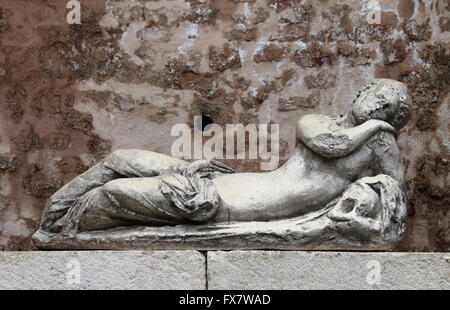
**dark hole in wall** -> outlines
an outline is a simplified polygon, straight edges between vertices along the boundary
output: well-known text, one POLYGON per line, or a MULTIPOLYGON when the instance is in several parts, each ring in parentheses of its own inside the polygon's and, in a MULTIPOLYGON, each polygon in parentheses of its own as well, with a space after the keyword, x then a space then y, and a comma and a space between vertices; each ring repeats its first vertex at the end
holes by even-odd
POLYGON ((210 117, 206 115, 201 115, 201 116, 197 122, 196 127, 202 131, 206 131, 210 129, 210 126, 208 126, 214 123, 214 122, 211 117, 210 117))

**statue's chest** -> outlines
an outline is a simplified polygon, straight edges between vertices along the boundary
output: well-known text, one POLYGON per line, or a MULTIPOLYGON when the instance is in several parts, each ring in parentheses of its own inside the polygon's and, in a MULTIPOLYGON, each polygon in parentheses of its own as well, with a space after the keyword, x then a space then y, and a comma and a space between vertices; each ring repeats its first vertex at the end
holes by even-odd
POLYGON ((336 165, 336 169, 346 177, 352 180, 365 176, 371 175, 372 167, 374 159, 373 151, 365 144, 352 153, 344 157, 337 160, 336 165))

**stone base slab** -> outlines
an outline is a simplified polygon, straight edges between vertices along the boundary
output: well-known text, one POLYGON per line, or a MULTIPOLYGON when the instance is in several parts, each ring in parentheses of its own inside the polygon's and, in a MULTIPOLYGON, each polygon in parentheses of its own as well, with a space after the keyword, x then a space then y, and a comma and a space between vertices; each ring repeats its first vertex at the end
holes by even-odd
POLYGON ((208 252, 208 288, 213 289, 280 289, 306 290, 313 289, 427 289, 450 289, 450 254, 440 253, 388 253, 326 252, 301 252, 236 251, 232 252, 208 252))
POLYGON ((122 252, 106 251, 87 251, 81 252, 61 251, 49 252, 0 252, 0 289, 29 289, 33 290, 48 289, 149 289, 153 290, 162 289, 168 290, 177 289, 201 290, 206 288, 205 283, 205 256, 196 251, 162 251, 158 252, 142 251, 126 251, 122 252))
POLYGON ((450 289, 450 253, 326 252, 282 251, 211 251, 204 254, 197 251, 50 251, 44 252, 0 252, 0 289, 182 289, 196 290, 209 289, 381 289, 450 289))

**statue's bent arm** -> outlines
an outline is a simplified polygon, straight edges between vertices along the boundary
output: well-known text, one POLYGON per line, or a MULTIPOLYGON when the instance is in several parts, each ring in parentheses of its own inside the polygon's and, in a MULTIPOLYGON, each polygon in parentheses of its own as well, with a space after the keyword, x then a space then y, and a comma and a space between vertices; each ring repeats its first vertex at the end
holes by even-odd
POLYGON ((368 144, 372 149, 374 153, 374 157, 373 166, 375 174, 384 174, 389 176, 396 180, 404 193, 406 189, 405 177, 404 179, 405 171, 400 150, 394 135, 386 132, 379 132, 378 134, 374 135, 368 144))
POLYGON ((297 122, 297 137, 307 146, 315 152, 325 157, 332 158, 343 157, 353 152, 369 139, 376 133, 381 130, 389 131, 395 133, 395 129, 390 125, 384 121, 373 119, 365 122, 355 127, 349 128, 345 128, 341 126, 334 120, 327 116, 319 115, 305 115, 297 122))

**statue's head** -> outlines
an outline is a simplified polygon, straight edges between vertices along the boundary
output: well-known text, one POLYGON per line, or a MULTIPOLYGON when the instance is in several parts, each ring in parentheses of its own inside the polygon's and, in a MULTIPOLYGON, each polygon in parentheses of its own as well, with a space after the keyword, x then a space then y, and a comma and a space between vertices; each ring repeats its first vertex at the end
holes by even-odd
POLYGON ((412 112, 412 100, 406 85, 400 82, 388 79, 375 79, 367 84, 359 91, 357 96, 352 105, 352 114, 357 123, 361 124, 370 119, 379 119, 387 122, 398 130, 405 126, 409 120, 412 112))

